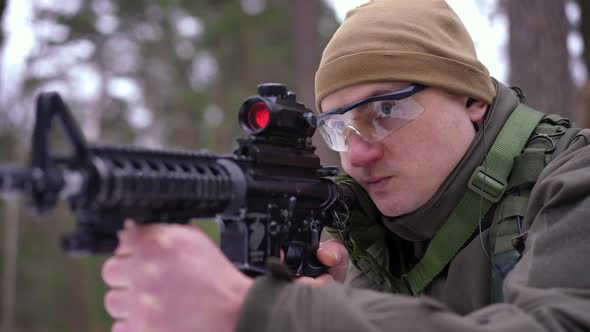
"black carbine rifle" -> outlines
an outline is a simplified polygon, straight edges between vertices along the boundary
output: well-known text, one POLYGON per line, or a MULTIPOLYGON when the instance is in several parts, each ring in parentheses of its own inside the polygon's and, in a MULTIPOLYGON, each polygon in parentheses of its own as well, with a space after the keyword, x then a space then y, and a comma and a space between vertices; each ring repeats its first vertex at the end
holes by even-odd
POLYGON ((117 232, 123 228, 124 220, 129 218, 140 224, 157 223, 186 223, 195 218, 216 218, 220 226, 220 245, 223 252, 240 270, 249 275, 258 275, 266 272, 266 259, 284 254, 284 261, 294 275, 317 276, 327 270, 315 257, 324 225, 342 229, 355 195, 345 186, 339 186, 327 178, 339 172, 336 167, 322 167, 311 140, 316 127, 316 117, 284 85, 271 83, 258 85, 258 95, 246 98, 239 111, 239 123, 249 137, 237 139, 238 147, 231 155, 220 156, 206 152, 154 149, 130 146, 88 144, 65 103, 57 93, 41 93, 36 100, 36 116, 32 139, 30 167, 24 168, 6 166, 0 167, 0 192, 16 192, 26 196, 30 208, 38 214, 52 210, 60 199, 65 199, 76 218, 77 230, 63 237, 62 248, 69 253, 110 253, 117 247, 117 232), (62 129, 71 152, 66 154, 52 151, 49 141, 51 131, 62 129))

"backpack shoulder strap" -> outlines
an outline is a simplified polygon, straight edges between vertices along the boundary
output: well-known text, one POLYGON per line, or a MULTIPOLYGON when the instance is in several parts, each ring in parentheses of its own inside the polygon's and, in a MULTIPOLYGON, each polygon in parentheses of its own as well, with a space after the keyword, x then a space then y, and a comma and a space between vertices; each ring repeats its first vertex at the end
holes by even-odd
POLYGON ((507 188, 495 211, 488 237, 491 250, 491 260, 492 270, 490 295, 492 303, 503 302, 502 288, 503 280, 519 259, 524 248, 527 232, 524 228, 523 220, 528 206, 529 195, 541 172, 548 163, 564 151, 580 130, 572 127, 572 122, 558 115, 552 114, 544 117, 534 130, 521 154, 515 157, 512 171, 508 180, 507 188))
POLYGON ((523 104, 519 104, 512 113, 496 138, 486 156, 484 163, 476 169, 468 183, 468 189, 446 222, 436 234, 430 243, 422 259, 408 273, 403 276, 413 296, 421 294, 426 287, 448 264, 459 251, 469 240, 476 230, 479 224, 481 216, 486 215, 489 209, 502 198, 507 188, 507 180, 513 168, 514 158, 521 153, 531 135, 545 114, 534 110, 523 104))

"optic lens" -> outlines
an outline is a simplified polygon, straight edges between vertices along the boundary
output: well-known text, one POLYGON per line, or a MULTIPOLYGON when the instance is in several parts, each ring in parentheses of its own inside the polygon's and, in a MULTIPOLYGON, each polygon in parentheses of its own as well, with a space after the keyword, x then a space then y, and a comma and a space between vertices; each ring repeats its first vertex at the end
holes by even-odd
POLYGON ((248 125, 252 130, 256 130, 264 128, 268 125, 270 118, 270 112, 266 104, 262 101, 258 101, 252 105, 248 112, 248 125))

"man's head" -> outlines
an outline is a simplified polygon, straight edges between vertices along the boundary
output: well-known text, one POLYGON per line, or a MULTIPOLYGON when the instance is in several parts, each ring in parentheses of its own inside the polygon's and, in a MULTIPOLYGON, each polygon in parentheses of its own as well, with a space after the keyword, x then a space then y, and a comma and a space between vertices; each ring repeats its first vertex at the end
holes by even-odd
POLYGON ((444 1, 426 0, 374 0, 349 12, 345 20, 324 51, 316 77, 316 101, 319 112, 333 114, 324 118, 334 129, 332 137, 340 140, 331 142, 341 154, 343 168, 366 189, 382 213, 391 216, 406 214, 417 209, 428 201, 465 154, 475 135, 474 123, 480 123, 495 94, 495 90, 486 68, 477 59, 472 40, 457 16, 444 1), (360 107, 356 108, 351 103, 359 102, 360 107))

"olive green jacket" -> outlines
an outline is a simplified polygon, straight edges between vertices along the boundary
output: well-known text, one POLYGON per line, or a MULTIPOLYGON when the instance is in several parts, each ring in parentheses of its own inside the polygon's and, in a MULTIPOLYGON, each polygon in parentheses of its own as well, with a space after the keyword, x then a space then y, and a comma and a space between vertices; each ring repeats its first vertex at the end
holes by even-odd
MULTIPOLYGON (((529 231, 525 250, 520 260, 506 278, 503 285, 504 303, 490 304, 490 262, 483 249, 490 253, 486 230, 481 238, 477 236, 458 253, 444 272, 439 275, 425 291, 426 296, 415 297, 387 294, 363 288, 372 288, 371 283, 353 267, 347 277, 347 285, 332 283, 321 288, 284 281, 271 276, 258 279, 249 293, 240 313, 237 331, 511 331, 590 331, 590 208, 590 130, 582 130, 567 150, 545 168, 531 195, 524 224, 529 231)), ((419 259, 425 245, 447 218, 463 195, 469 177, 475 168, 483 159, 483 136, 480 130, 465 157, 431 200, 422 208, 411 214, 397 218, 385 218, 382 223, 394 234, 413 246, 413 258, 419 259)), ((498 84, 496 98, 486 118, 486 144, 491 144, 512 110, 517 106, 519 100, 510 89, 498 84)))

